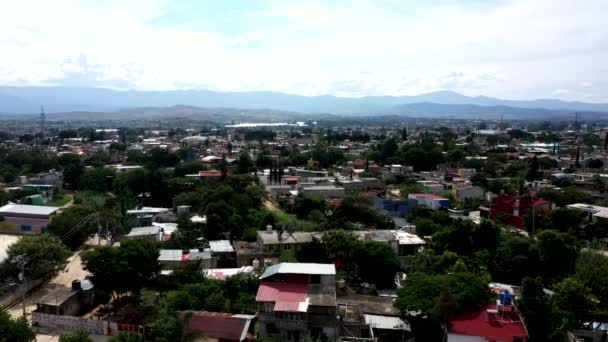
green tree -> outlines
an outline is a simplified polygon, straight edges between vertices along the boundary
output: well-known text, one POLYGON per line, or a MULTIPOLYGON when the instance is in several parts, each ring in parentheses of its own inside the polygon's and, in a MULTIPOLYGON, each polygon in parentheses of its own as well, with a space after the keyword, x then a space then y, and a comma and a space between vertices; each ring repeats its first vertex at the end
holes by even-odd
POLYGON ((21 317, 16 319, 11 318, 10 314, 5 310, 0 310, 0 342, 31 342, 36 340, 36 336, 30 327, 29 323, 25 317, 21 317))
POLYGON ((77 205, 64 210, 59 214, 53 217, 51 223, 47 226, 48 232, 58 237, 63 238, 63 243, 71 249, 76 249, 92 234, 96 232, 96 227, 88 221, 90 212, 81 206, 77 205))
POLYGON ((570 235, 550 230, 546 230, 537 235, 539 255, 542 266, 541 271, 544 280, 548 283, 552 283, 560 280, 565 276, 573 271, 578 254, 575 244, 575 240, 570 235))
POLYGON ((80 332, 64 334, 60 336, 59 341, 60 342, 93 342, 93 341, 89 336, 89 334, 85 331, 78 331, 80 332))
POLYGON ((557 208, 550 211, 547 216, 547 221, 546 228, 568 233, 571 233, 572 235, 576 235, 583 221, 585 214, 583 211, 576 209, 565 207, 557 208))
POLYGON ((540 176, 539 168, 539 164, 538 160, 536 156, 534 156, 529 163, 529 164, 527 168, 525 179, 528 181, 532 181, 537 180, 540 176))
POLYGON ((147 239, 140 240, 131 240, 123 241, 119 247, 109 246, 102 246, 83 254, 82 258, 86 269, 93 274, 93 281, 98 289, 106 291, 114 296, 130 291, 137 295, 145 285, 149 284, 152 279, 157 273, 159 269, 158 261, 159 251, 158 245, 155 241, 147 239))
POLYGON ((519 309, 521 310, 531 342, 536 342, 547 341, 549 336, 553 333, 555 329, 552 325, 552 309, 548 298, 544 291, 543 282, 541 278, 525 278, 522 287, 522 294, 519 303, 519 309))
POLYGON ((35 279, 49 276, 64 268, 70 255, 69 250, 62 243, 60 239, 54 236, 43 235, 39 236, 25 236, 9 247, 7 253, 7 258, 3 263, 8 267, 11 275, 17 275, 20 271, 20 256, 23 256, 26 264, 25 271, 27 278, 31 279, 35 279))
POLYGON ((395 275, 400 269, 400 263, 397 256, 390 246, 382 242, 368 241, 358 245, 354 252, 354 261, 358 268, 361 279, 366 282, 374 284, 380 289, 394 288, 395 284, 395 275))
POLYGON ((586 287, 581 281, 573 277, 567 277, 559 283, 555 285, 555 295, 553 299, 557 308, 565 318, 567 322, 567 328, 579 328, 581 323, 587 317, 589 312, 593 311, 595 306, 596 300, 593 295, 590 288, 586 287))
POLYGON ((583 283, 585 287, 589 288, 599 301, 598 307, 608 307, 608 285, 608 257, 593 250, 584 250, 576 261, 575 273, 575 277, 583 283))

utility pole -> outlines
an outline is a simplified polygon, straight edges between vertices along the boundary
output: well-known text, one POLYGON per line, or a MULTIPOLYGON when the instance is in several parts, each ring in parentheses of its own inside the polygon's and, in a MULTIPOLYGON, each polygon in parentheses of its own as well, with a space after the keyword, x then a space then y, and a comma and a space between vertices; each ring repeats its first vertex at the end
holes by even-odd
POLYGON ((22 301, 23 317, 26 318, 26 304, 27 284, 25 272, 25 263, 26 263, 24 255, 19 255, 18 257, 17 255, 17 260, 20 264, 21 270, 21 274, 20 274, 22 282, 22 301))

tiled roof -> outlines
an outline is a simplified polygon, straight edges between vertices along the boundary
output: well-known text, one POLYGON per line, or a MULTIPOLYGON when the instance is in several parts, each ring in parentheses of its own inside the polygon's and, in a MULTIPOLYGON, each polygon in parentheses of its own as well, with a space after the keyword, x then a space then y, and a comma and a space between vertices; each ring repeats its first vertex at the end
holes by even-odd
POLYGON ((512 341, 516 338, 527 338, 528 336, 526 328, 520 317, 516 312, 506 313, 502 316, 500 313, 496 314, 494 319, 490 319, 487 309, 494 310, 497 308, 496 304, 488 304, 480 310, 461 313, 454 315, 449 318, 449 333, 472 336, 484 337, 487 340, 508 341, 512 341))

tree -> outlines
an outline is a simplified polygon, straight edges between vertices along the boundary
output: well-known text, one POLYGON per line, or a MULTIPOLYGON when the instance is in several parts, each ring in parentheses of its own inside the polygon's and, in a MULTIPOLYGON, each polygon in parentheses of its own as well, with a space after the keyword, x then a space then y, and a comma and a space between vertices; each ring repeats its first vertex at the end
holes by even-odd
POLYGON ((149 283, 159 270, 159 265, 157 260, 159 255, 159 248, 157 243, 150 239, 143 239, 139 240, 131 240, 123 241, 119 247, 109 246, 102 246, 83 254, 82 258, 86 269, 93 274, 93 281, 97 289, 108 291, 107 292, 118 295, 129 291, 138 294, 145 285, 149 283))
POLYGON ((581 281, 574 277, 567 277, 559 283, 555 285, 555 295, 553 299, 557 308, 565 318, 567 322, 567 328, 579 328, 582 321, 587 317, 588 313, 594 309, 596 300, 592 294, 591 289, 585 286, 581 281))
POLYGON ((10 267, 9 274, 14 275, 20 273, 20 256, 23 256, 26 264, 25 269, 26 278, 35 279, 49 276, 64 268, 70 255, 69 250, 62 243, 60 239, 54 236, 40 235, 42 236, 25 236, 9 247, 7 253, 7 258, 4 262, 7 267, 10 267))
POLYGON ((93 342, 93 341, 89 336, 89 334, 85 331, 79 331, 79 332, 60 335, 59 342, 93 342))
POLYGON ((361 279, 366 282, 375 284, 377 288, 383 289, 390 288, 394 288, 395 284, 395 275, 400 269, 400 264, 396 254, 390 246, 382 242, 368 241, 359 245, 354 252, 354 261, 358 268, 361 279))
POLYGON ((326 245, 318 239, 314 238, 311 242, 303 244, 301 248, 296 251, 296 258, 298 262, 319 263, 326 263, 330 262, 326 245))
POLYGON ((551 230, 546 230, 537 235, 539 253, 541 264, 541 272, 544 280, 548 283, 552 283, 560 280, 566 275, 573 271, 578 254, 575 244, 575 240, 570 235, 551 230))
POLYGON ((599 301, 598 307, 606 307, 608 304, 608 288, 606 285, 608 282, 608 257, 592 250, 587 250, 582 252, 576 262, 575 273, 575 277, 596 296, 599 301))
POLYGON ((96 231, 96 227, 88 222, 88 216, 90 212, 82 207, 77 205, 66 209, 58 215, 54 216, 50 224, 47 226, 48 232, 58 237, 63 237, 63 242, 68 248, 75 249, 81 245, 92 234, 96 231))
POLYGON ((91 170, 84 172, 80 177, 78 181, 78 188, 81 190, 86 190, 100 192, 105 192, 111 189, 112 183, 114 179, 115 175, 114 170, 104 167, 96 167, 91 170))
POLYGON ((546 228, 568 233, 576 235, 583 221, 585 214, 583 211, 576 209, 565 207, 557 208, 550 211, 547 216, 547 221, 546 228))
POLYGON ((519 302, 519 307, 522 313, 529 335, 531 342, 547 341, 547 337, 551 335, 554 329, 551 325, 551 319, 552 311, 547 297, 544 291, 543 282, 541 278, 527 278, 523 281, 521 298, 519 302))
POLYGON ((491 295, 486 284, 474 274, 464 272, 445 275, 433 275, 417 272, 410 274, 398 293, 395 305, 400 311, 402 316, 412 323, 412 328, 417 340, 436 341, 442 336, 440 324, 444 322, 449 314, 460 310, 477 309, 489 301, 491 295))
POLYGON ((5 310, 0 310, 0 342, 31 342, 36 340, 36 336, 30 327, 29 323, 25 317, 21 317, 16 319, 11 318, 10 314, 5 310))

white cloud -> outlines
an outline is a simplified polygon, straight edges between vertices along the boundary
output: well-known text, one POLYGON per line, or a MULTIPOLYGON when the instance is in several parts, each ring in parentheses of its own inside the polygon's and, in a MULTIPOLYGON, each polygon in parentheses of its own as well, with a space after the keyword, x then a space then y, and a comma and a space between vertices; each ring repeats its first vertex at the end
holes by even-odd
MULTIPOLYGON (((598 102, 607 97, 608 87, 603 80, 608 79, 608 31, 604 16, 608 11, 608 2, 601 0, 511 0, 492 5, 480 3, 464 5, 453 2, 387 1, 270 1, 265 9, 239 15, 225 22, 237 23, 238 27, 202 31, 191 24, 151 25, 150 21, 165 14, 172 2, 157 0, 70 1, 0 0, 0 83, 17 84, 80 83, 84 84, 145 89, 166 89, 188 87, 224 90, 272 90, 312 95, 328 93, 347 96, 415 94, 426 91, 449 89, 472 95, 485 95, 513 98, 557 97, 598 102), (592 87, 595 92, 554 92, 560 90, 592 87), (82 55, 86 57, 86 66, 78 62, 82 55)), ((208 13, 209 17, 233 14, 225 13, 208 13)), ((192 8, 202 13, 204 9, 192 8)))

